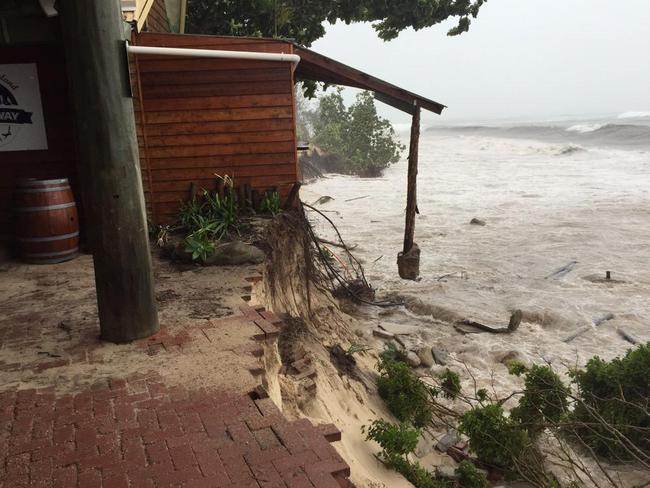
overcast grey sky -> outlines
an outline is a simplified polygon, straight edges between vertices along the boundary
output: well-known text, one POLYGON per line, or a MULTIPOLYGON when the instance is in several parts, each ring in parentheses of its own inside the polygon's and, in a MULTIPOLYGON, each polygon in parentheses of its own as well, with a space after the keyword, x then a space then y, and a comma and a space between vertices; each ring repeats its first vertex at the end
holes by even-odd
MULTIPOLYGON (((370 25, 362 24, 328 26, 327 35, 313 45, 312 49, 380 77, 449 106, 440 122, 464 121, 468 122, 510 118, 532 120, 568 116, 596 115, 629 111, 650 111, 650 0, 489 0, 468 32, 458 37, 446 37, 447 24, 415 32, 406 30, 394 41, 384 42, 378 39, 370 25)), ((408 119, 396 110, 382 108, 382 114, 398 123, 408 119)))

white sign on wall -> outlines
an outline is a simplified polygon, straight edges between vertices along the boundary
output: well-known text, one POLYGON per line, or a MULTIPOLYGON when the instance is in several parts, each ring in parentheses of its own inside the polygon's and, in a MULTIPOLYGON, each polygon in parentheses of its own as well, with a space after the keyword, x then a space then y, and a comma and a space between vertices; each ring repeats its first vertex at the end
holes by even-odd
POLYGON ((0 64, 0 151, 44 150, 48 148, 36 64, 0 64))

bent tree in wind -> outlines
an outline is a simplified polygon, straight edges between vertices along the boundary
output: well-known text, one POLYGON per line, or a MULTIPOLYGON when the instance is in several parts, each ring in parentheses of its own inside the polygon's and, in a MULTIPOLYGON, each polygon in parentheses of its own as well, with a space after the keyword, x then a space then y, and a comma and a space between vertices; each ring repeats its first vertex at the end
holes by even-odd
POLYGON ((453 36, 468 31, 472 18, 476 18, 486 0, 282 0, 189 0, 186 32, 201 34, 274 37, 293 39, 298 43, 307 47, 325 34, 324 22, 334 23, 338 20, 348 23, 357 22, 371 22, 379 37, 384 40, 396 39, 400 32, 408 28, 418 30, 436 25, 449 19, 456 19, 457 23, 447 34, 453 36))

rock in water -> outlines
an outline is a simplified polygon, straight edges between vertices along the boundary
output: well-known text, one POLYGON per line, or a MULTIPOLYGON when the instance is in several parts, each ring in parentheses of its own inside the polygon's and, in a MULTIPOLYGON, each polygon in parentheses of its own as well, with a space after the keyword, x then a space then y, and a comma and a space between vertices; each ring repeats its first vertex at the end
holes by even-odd
POLYGON ((412 351, 407 352, 406 361, 412 368, 416 368, 421 365, 421 361, 417 354, 412 351))
POLYGON ((447 364, 448 358, 448 352, 442 349, 437 348, 432 346, 431 351, 432 355, 436 363, 443 366, 447 364))
POLYGON ((421 362, 422 365, 428 368, 434 365, 434 358, 430 347, 425 346, 418 349, 416 353, 421 362))
POLYGON ((470 222, 470 225, 485 226, 486 224, 486 222, 484 220, 476 218, 472 218, 470 222))
POLYGON ((210 265, 223 266, 249 264, 257 264, 262 263, 265 259, 265 253, 256 247, 240 241, 233 241, 216 246, 214 254, 205 260, 203 264, 210 265))
POLYGON ((498 362, 507 366, 508 366, 514 361, 518 361, 523 362, 521 354, 515 350, 506 351, 496 352, 493 357, 498 362))

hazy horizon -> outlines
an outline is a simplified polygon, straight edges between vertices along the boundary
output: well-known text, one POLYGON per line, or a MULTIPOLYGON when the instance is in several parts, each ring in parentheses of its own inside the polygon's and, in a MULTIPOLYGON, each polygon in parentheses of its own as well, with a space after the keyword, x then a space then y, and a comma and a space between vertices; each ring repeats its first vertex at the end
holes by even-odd
MULTIPOLYGON (((489 0, 468 32, 458 37, 447 37, 448 23, 419 31, 407 30, 390 43, 380 40, 369 24, 328 24, 326 36, 313 44, 314 50, 448 106, 441 117, 426 113, 422 119, 426 124, 508 120, 525 121, 609 116, 631 111, 650 111, 650 2, 643 0, 626 0, 617 4, 603 0, 571 0, 551 2, 539 0, 489 0)), ((395 123, 408 122, 408 116, 379 102, 381 113, 395 123)), ((351 90, 346 99, 352 99, 351 90)))

